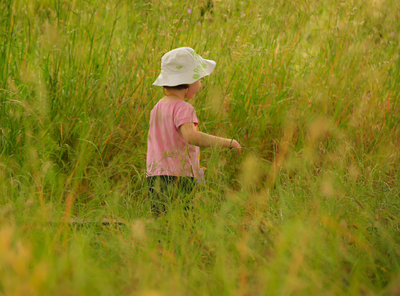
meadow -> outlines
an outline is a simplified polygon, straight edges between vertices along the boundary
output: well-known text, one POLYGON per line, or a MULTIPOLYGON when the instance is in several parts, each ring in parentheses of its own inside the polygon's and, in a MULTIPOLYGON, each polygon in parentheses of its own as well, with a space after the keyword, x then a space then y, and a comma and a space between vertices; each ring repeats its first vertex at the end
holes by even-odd
POLYGON ((124 0, 2 0, 0 7, 0 295, 396 295, 400 295, 400 58, 400 3, 395 0, 356 0, 340 1, 190 0, 186 1, 124 0), (198 186, 191 196, 193 211, 185 214, 178 200, 165 216, 155 219, 150 212, 146 183, 146 150, 150 110, 163 95, 161 89, 152 85, 160 70, 161 56, 170 50, 182 46, 192 47, 204 58, 216 60, 216 70, 202 81, 203 87, 191 103, 195 106, 202 131, 238 140, 244 148, 240 156, 229 150, 202 148, 201 164, 207 167, 206 183, 198 186))

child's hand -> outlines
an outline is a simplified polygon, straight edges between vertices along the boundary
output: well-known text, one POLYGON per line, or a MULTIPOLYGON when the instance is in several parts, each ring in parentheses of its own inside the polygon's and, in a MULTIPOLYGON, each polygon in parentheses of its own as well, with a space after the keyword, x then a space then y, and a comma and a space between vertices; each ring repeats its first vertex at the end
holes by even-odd
POLYGON ((241 146, 236 140, 232 140, 229 148, 232 149, 236 149, 238 150, 237 154, 240 155, 241 151, 241 146))

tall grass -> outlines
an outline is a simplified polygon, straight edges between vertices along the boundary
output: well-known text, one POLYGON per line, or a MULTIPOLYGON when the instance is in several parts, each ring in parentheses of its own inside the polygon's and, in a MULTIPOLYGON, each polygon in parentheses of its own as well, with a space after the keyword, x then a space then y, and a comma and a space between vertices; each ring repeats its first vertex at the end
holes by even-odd
POLYGON ((211 1, 121 1, 5 0, 0 3, 0 144, 0 292, 5 295, 138 295, 397 295, 400 288, 399 208, 400 114, 399 4, 395 0, 359 1, 211 1), (161 55, 178 46, 191 46, 202 56, 217 61, 216 71, 202 82, 204 86, 194 101, 202 131, 238 140, 245 147, 241 157, 230 151, 202 149, 202 164, 207 167, 207 183, 199 186, 193 196, 193 211, 185 215, 177 201, 165 216, 155 220, 150 215, 145 176, 146 142, 150 110, 162 95, 160 89, 151 85, 159 73, 161 55), (123 225, 101 221, 125 221, 123 225))

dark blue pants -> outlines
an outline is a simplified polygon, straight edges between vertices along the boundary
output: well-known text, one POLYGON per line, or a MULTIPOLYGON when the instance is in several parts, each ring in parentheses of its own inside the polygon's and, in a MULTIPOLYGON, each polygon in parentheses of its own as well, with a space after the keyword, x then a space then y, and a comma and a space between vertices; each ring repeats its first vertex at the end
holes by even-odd
POLYGON ((178 197, 185 203, 185 209, 189 208, 188 203, 188 197, 194 190, 198 181, 192 177, 181 177, 162 175, 160 176, 152 176, 147 178, 147 182, 149 190, 149 195, 151 203, 151 212, 156 215, 160 215, 166 212, 170 206, 172 201, 178 197))

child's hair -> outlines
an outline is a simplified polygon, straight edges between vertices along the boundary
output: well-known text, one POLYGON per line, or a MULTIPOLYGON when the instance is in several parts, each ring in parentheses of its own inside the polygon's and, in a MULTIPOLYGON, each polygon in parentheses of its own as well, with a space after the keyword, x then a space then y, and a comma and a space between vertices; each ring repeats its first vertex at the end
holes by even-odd
POLYGON ((162 86, 165 88, 170 90, 171 89, 180 90, 184 89, 188 89, 189 88, 189 84, 180 84, 182 85, 170 86, 162 86))

